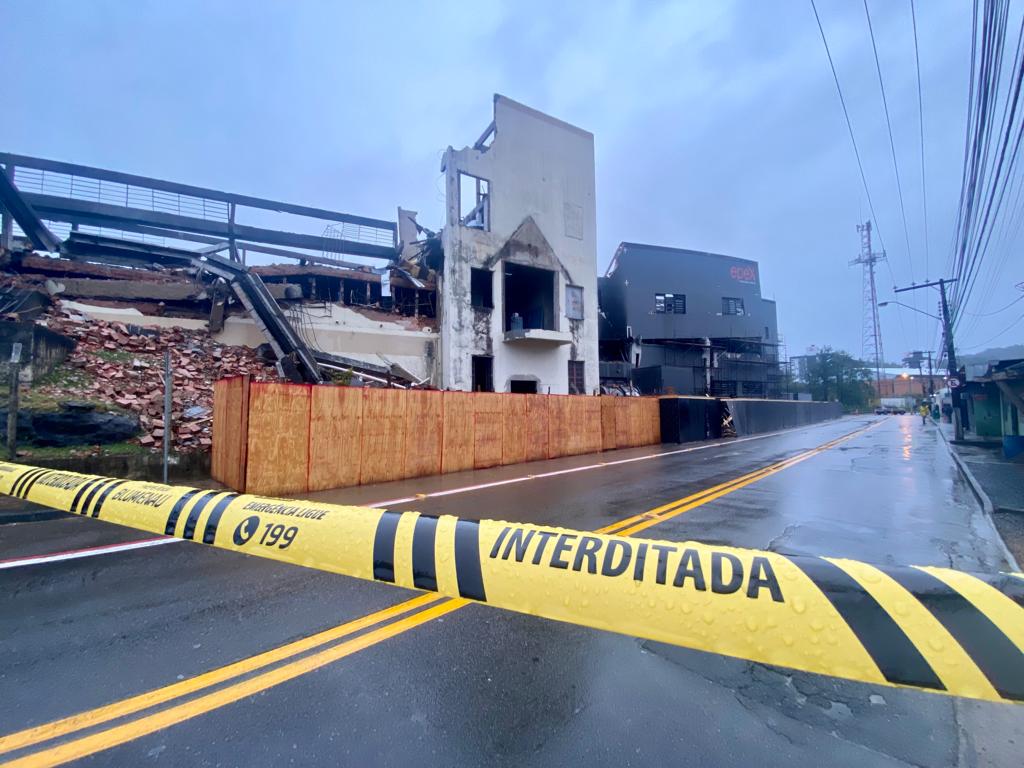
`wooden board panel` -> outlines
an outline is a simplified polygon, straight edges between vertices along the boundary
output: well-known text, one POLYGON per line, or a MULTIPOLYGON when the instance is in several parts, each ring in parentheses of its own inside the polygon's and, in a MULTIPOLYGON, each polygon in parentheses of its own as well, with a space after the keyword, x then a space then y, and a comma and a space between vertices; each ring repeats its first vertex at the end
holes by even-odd
POLYGON ((417 390, 404 392, 407 401, 406 412, 404 469, 405 477, 415 477, 441 473, 443 416, 443 393, 439 391, 421 391, 417 390))
POLYGON ((251 376, 247 374, 242 376, 241 396, 239 408, 240 416, 240 424, 237 442, 238 448, 237 464, 238 462, 237 489, 242 490, 247 487, 247 475, 249 466, 248 445, 250 414, 251 382, 251 376))
POLYGON ((601 414, 602 446, 604 450, 612 450, 618 447, 616 432, 616 407, 617 397, 609 396, 600 397, 601 414))
POLYGON ((502 464, 509 464, 520 463, 527 460, 527 445, 529 438, 529 424, 527 412, 528 395, 509 394, 503 396, 502 464))
POLYGON ((235 439, 237 432, 237 418, 235 414, 229 414, 228 393, 230 379, 220 379, 214 383, 211 458, 211 477, 221 483, 228 484, 227 478, 231 473, 227 463, 227 456, 228 452, 227 441, 235 439))
POLYGON ((555 458, 568 455, 569 438, 568 431, 569 427, 568 418, 568 396, 558 395, 547 396, 548 404, 548 458, 555 458))
POLYGON ((258 494, 277 494, 300 493, 307 491, 310 403, 310 385, 255 382, 250 387, 248 446, 248 463, 246 475, 246 492, 258 494))
POLYGON ((474 468, 474 409, 472 393, 445 391, 443 397, 442 473, 456 472, 474 468))
POLYGON ((527 405, 527 440, 525 454, 525 460, 530 461, 548 459, 549 415, 548 396, 538 394, 536 395, 523 395, 527 405))
POLYGON ((404 456, 405 450, 405 423, 407 399, 405 390, 368 388, 363 393, 360 475, 360 484, 391 481, 403 478, 405 474, 404 456))
POLYGON ((576 395, 567 397, 566 414, 566 428, 567 434, 565 451, 567 455, 576 455, 586 452, 586 404, 587 396, 576 395))
POLYGON ((603 439, 602 430, 602 420, 601 397, 587 396, 583 398, 583 421, 581 425, 582 435, 582 448, 585 453, 601 452, 603 439))
POLYGON ((645 404, 647 427, 647 444, 654 445, 661 443, 660 412, 660 405, 659 398, 655 397, 643 398, 645 404))
POLYGON ((472 397, 474 402, 474 468, 479 469, 500 465, 502 461, 503 406, 503 399, 509 396, 495 393, 474 393, 472 397))
POLYGON ((631 446, 630 438, 629 421, 630 412, 629 407, 629 403, 632 398, 624 397, 620 397, 615 399, 615 424, 616 448, 623 448, 631 446))
POLYGON ((639 446, 643 444, 644 428, 641 411, 642 403, 642 398, 631 398, 630 403, 629 429, 631 446, 639 446))
POLYGON ((310 408, 309 463, 308 490, 314 491, 358 485, 360 481, 360 465, 363 389, 359 388, 323 385, 312 388, 310 408))

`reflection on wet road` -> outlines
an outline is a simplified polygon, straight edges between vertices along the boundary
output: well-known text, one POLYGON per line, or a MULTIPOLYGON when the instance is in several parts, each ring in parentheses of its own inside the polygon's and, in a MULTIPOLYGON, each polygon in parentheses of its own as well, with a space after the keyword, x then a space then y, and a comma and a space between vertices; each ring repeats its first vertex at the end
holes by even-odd
MULTIPOLYGON (((56 764, 82 756, 89 765, 135 765, 152 760, 171 765, 464 765, 639 764, 760 765, 766 762, 799 765, 1013 765, 1024 738, 1024 708, 993 705, 817 677, 489 609, 421 598, 413 593, 189 545, 132 549, 0 570, 0 631, 6 651, 0 681, 0 734, 21 733, 21 742, 0 740, 0 760, 25 756, 25 765, 56 764), (49 729, 28 730, 75 714, 82 716, 49 729)), ((1005 567, 998 541, 935 431, 908 417, 890 417, 854 438, 741 484, 736 479, 818 447, 879 419, 860 416, 774 436, 673 452, 670 446, 586 457, 320 494, 319 498, 356 503, 412 498, 390 507, 592 529, 637 525, 619 522, 692 496, 652 522, 642 535, 858 559, 881 564, 940 565, 987 572, 1005 567), (533 479, 496 484, 529 474, 533 479)), ((1 560, 125 542, 126 532, 94 521, 67 519, 0 528, 1 560)))

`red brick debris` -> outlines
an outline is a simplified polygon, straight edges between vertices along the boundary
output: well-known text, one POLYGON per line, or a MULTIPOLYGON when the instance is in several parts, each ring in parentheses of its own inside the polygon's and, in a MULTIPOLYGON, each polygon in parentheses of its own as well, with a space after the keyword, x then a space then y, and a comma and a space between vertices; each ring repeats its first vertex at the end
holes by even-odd
POLYGON ((172 390, 172 451, 183 453, 209 450, 212 444, 213 386, 217 379, 249 373, 256 380, 279 381, 274 365, 262 361, 251 348, 223 345, 214 341, 208 331, 176 328, 130 328, 129 324, 87 319, 73 313, 56 310, 47 320, 48 328, 76 340, 77 344, 66 364, 90 373, 90 383, 82 387, 63 387, 60 394, 65 399, 83 399, 110 403, 137 415, 143 429, 141 436, 133 441, 156 450, 162 448, 165 426, 163 418, 164 399, 163 376, 165 349, 171 350, 172 390))

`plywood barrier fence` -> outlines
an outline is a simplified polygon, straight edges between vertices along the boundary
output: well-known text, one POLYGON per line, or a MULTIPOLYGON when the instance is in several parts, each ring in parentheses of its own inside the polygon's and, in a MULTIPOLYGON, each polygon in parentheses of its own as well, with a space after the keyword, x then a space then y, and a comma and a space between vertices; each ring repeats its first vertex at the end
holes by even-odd
POLYGON ((661 442, 658 398, 638 398, 419 391, 250 382, 248 376, 221 380, 215 384, 212 465, 212 477, 234 489, 259 494, 291 494, 511 464, 605 450, 654 444, 661 442))

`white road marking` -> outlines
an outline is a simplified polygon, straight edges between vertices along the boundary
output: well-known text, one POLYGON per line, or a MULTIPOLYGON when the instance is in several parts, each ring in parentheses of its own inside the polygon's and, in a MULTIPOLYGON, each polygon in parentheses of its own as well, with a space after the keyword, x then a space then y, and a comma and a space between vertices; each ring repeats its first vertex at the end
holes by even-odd
MULTIPOLYGON (((416 501, 420 499, 452 495, 589 470, 631 463, 767 438, 787 433, 810 429, 818 425, 806 425, 784 430, 741 438, 734 438, 668 451, 654 453, 641 456, 602 462, 576 467, 533 474, 480 484, 465 486, 368 504, 369 507, 384 507, 416 501)), ((72 560, 141 549, 181 542, 182 538, 158 537, 129 542, 79 549, 29 557, 0 560, 0 570, 72 560)))
MULTIPOLYGON (((419 494, 367 504, 370 508, 385 507, 413 502, 418 500, 458 494, 567 474, 642 461, 712 448, 768 438, 786 433, 810 429, 818 425, 812 424, 783 430, 740 438, 730 438, 711 443, 624 459, 601 462, 583 466, 516 477, 480 484, 460 487, 433 492, 419 494)), ((738 455, 738 451, 727 455, 738 455)), ((835 422, 820 422, 824 424, 835 422)))
POLYGON ((78 559, 158 546, 183 541, 175 538, 160 537, 116 544, 93 547, 22 558, 0 560, 0 570, 78 559))

